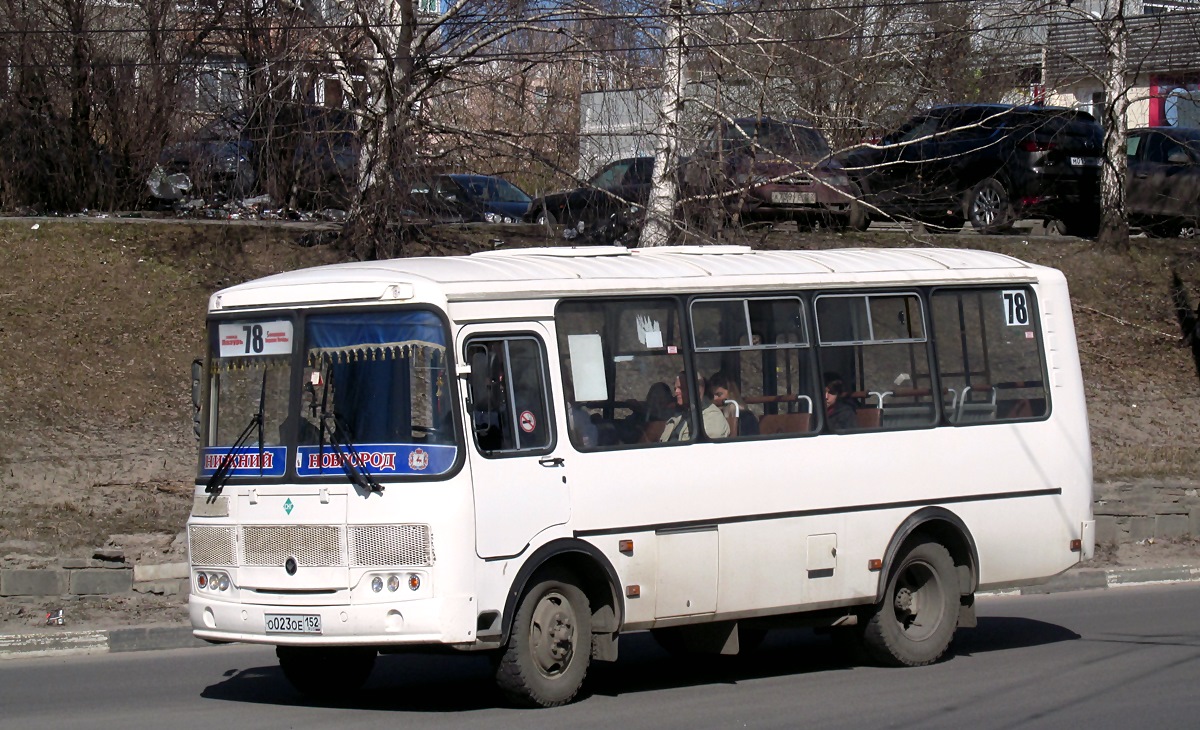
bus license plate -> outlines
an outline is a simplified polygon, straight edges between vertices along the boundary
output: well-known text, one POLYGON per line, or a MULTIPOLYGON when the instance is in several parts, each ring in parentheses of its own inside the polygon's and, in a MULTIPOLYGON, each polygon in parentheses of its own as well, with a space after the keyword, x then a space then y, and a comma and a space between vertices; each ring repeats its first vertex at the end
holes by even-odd
POLYGON ((778 204, 793 205, 816 204, 816 196, 815 192, 775 192, 771 194, 772 202, 778 204))
POLYGON ((295 614, 266 614, 265 619, 265 633, 310 634, 321 634, 321 615, 295 614))

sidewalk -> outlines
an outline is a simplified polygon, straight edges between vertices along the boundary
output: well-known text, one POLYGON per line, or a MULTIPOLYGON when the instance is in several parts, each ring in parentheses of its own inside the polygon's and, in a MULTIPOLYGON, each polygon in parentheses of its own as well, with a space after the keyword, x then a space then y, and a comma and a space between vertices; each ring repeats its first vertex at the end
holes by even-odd
MULTIPOLYGON (((100 630, 56 630, 51 627, 34 632, 18 634, 0 634, 0 659, 111 653, 205 647, 212 645, 192 637, 191 626, 179 624, 158 624, 100 630)), ((1151 584, 1163 584, 1200 581, 1200 566, 1178 566, 1174 567, 1103 569, 1079 568, 1072 569, 1045 584, 1006 591, 983 592, 979 595, 1035 595, 1151 584)))

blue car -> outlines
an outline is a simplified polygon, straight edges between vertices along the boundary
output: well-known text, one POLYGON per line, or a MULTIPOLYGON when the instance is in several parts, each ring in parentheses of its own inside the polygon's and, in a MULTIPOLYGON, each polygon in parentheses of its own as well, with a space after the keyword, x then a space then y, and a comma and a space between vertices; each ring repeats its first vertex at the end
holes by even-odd
POLYGON ((460 186, 469 196, 476 207, 482 209, 484 221, 494 223, 519 223, 530 208, 531 198, 517 186, 500 177, 468 174, 451 174, 447 176, 460 186))

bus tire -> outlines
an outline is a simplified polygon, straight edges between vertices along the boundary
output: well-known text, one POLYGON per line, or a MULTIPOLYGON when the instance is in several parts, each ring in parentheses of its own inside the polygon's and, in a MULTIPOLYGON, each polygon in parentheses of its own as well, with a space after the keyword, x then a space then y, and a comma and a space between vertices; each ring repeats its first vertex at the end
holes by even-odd
POLYGON ((522 598, 514 618, 509 638, 498 663, 496 677, 500 689, 516 704, 529 707, 556 707, 570 702, 578 692, 586 675, 591 656, 591 610, 585 594, 577 586, 575 577, 566 571, 550 570, 537 575, 522 598))
POLYGON ((882 603, 877 605, 863 628, 863 646, 869 658, 881 664, 892 666, 923 666, 937 661, 948 648, 956 628, 960 602, 956 569, 950 554, 942 545, 927 538, 917 539, 891 571, 882 603))
POLYGON ((298 692, 309 698, 321 700, 332 700, 341 698, 358 690, 364 685, 372 671, 376 660, 375 648, 349 647, 311 647, 277 646, 276 652, 283 674, 298 692))

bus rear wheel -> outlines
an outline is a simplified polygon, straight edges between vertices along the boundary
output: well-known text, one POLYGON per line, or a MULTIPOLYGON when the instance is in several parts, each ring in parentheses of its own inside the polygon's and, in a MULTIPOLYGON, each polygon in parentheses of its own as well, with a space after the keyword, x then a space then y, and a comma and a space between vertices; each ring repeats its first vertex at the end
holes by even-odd
POLYGON ((534 707, 554 707, 568 703, 575 697, 586 675, 591 656, 591 614, 588 600, 573 576, 563 571, 549 571, 534 578, 534 584, 524 595, 514 618, 509 640, 500 658, 496 673, 497 682, 501 690, 517 705, 534 707))
POLYGON ((359 689, 364 685, 372 671, 376 660, 376 652, 374 648, 351 647, 305 647, 277 646, 276 652, 282 672, 295 689, 307 697, 320 700, 331 700, 340 698, 359 689))
POLYGON ((947 550, 932 539, 913 543, 891 572, 882 603, 877 606, 863 629, 862 642, 868 657, 879 663, 892 666, 923 666, 937 661, 948 648, 957 625, 960 602, 955 565, 947 550))

